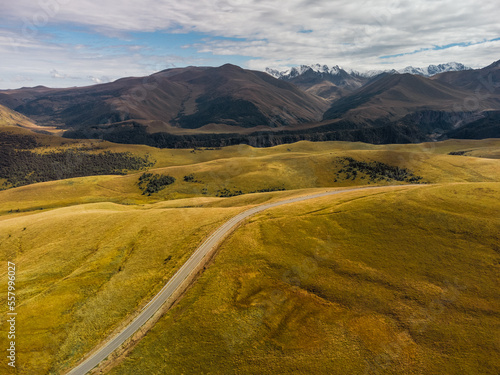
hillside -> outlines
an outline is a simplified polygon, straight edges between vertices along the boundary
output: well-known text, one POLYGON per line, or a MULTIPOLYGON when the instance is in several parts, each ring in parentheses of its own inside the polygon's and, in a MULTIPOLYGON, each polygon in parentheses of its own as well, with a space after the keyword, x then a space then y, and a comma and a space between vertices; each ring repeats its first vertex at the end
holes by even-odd
POLYGON ((9 128, 14 127, 28 129, 34 131, 42 132, 47 133, 54 133, 55 129, 51 127, 44 127, 37 125, 34 121, 27 117, 15 111, 10 109, 6 106, 0 105, 0 128, 9 128))
MULTIPOLYGON (((424 77, 408 74, 398 74, 396 75, 388 75, 371 83, 349 96, 336 101, 324 115, 324 120, 340 118, 355 120, 373 120, 382 118, 389 121, 401 118, 416 111, 429 110, 452 112, 453 108, 464 101, 468 94, 447 84, 443 84, 424 77)), ((487 108, 487 104, 482 102, 483 108, 487 108)))
MULTIPOLYGON (((410 239, 419 238, 428 242, 425 246, 443 251, 441 258, 448 257, 460 228, 482 229, 468 240, 472 248, 485 249, 493 235, 497 201, 489 196, 500 180, 498 140, 464 141, 453 140, 427 144, 379 146, 359 143, 337 142, 314 143, 304 142, 270 148, 254 148, 242 145, 218 149, 164 150, 147 147, 85 142, 50 146, 47 140, 60 138, 43 135, 34 135, 44 146, 32 150, 46 153, 64 149, 92 147, 91 153, 128 151, 137 156, 149 155, 156 163, 147 173, 173 176, 176 181, 150 196, 144 195, 139 185, 143 171, 116 176, 93 176, 51 181, 0 191, 0 259, 14 261, 19 267, 18 282, 25 286, 19 290, 19 314, 28 318, 19 322, 19 374, 36 375, 59 371, 76 362, 146 302, 210 232, 225 219, 253 205, 338 187, 407 184, 411 176, 421 176, 424 183, 408 187, 387 188, 387 192, 370 191, 371 198, 356 198, 358 192, 340 200, 348 205, 345 210, 332 200, 286 209, 280 222, 290 233, 273 234, 266 212, 242 228, 243 232, 262 225, 264 237, 255 236, 253 245, 247 244, 247 234, 233 240, 265 257, 263 243, 271 244, 276 255, 288 248, 294 254, 272 263, 272 267, 260 268, 263 294, 276 287, 290 296, 304 293, 305 313, 327 317, 338 311, 331 301, 313 305, 306 293, 331 296, 336 285, 312 284, 308 293, 287 286, 274 277, 285 267, 303 267, 298 249, 306 249, 303 233, 310 233, 327 242, 327 228, 342 228, 334 236, 353 249, 384 249, 396 252, 396 241, 387 248, 387 238, 380 235, 363 237, 366 228, 390 228, 404 237, 403 230, 396 227, 409 218, 418 218, 417 205, 425 214, 417 225, 408 225, 408 255, 422 255, 410 239), (436 216, 435 204, 442 208, 444 198, 452 216, 436 216), (443 229, 442 224, 451 220, 456 226, 443 229), (279 238, 286 238, 286 246, 279 250, 279 238), (439 243, 437 233, 447 236, 439 243), (110 315, 109 304, 117 306, 110 315), (341 218, 340 227, 333 221, 341 218), (268 234, 276 240, 269 243, 268 234), (441 184, 439 188, 426 183, 441 184)), ((213 349, 196 362, 201 370, 210 358, 226 348, 225 343, 238 346, 241 341, 227 341, 246 315, 248 306, 260 303, 260 297, 244 294, 252 290, 255 260, 236 245, 234 255, 248 266, 244 272, 225 258, 228 250, 221 249, 223 270, 234 269, 241 282, 235 306, 227 302, 235 281, 230 274, 219 274, 229 282, 212 301, 229 314, 223 320, 207 321, 214 329, 196 343, 186 334, 171 351, 184 350, 184 344, 194 349, 179 362, 168 362, 173 372, 188 372, 193 369, 185 363, 208 341, 213 349), (235 315, 235 308, 244 315, 235 315)), ((359 316, 343 310, 362 341, 364 330, 376 329, 397 336, 400 330, 386 331, 387 325, 371 325, 381 319, 391 327, 394 313, 400 313, 403 322, 415 307, 432 300, 447 275, 431 274, 427 290, 418 266, 408 274, 408 280, 421 286, 407 312, 377 309, 376 296, 387 295, 386 284, 410 294, 411 288, 401 284, 397 275, 380 268, 384 259, 400 259, 393 255, 377 252, 380 260, 368 256, 366 266, 378 270, 385 279, 378 284, 361 275, 362 269, 349 269, 367 289, 376 293, 359 316)), ((290 312, 290 320, 273 314, 265 325, 284 327, 275 336, 263 330, 263 343, 283 347, 286 359, 291 348, 304 359, 304 366, 315 366, 305 347, 314 346, 315 338, 304 342, 286 331, 303 320, 290 312)), ((355 259, 348 254, 339 255, 338 259, 324 270, 324 277, 346 282, 342 273, 355 259)), ((135 373, 149 373, 133 359, 140 355, 144 366, 161 366, 141 350, 124 363, 135 373)), ((351 345, 334 341, 328 351, 340 356, 360 352, 351 345)), ((430 336, 424 336, 415 349, 420 358, 439 352, 422 350, 430 336)), ((194 324, 191 307, 186 306, 179 323, 194 324)), ((469 307, 478 310, 477 320, 489 324, 478 309, 483 300, 471 299, 469 307)), ((257 362, 269 360, 258 348, 252 355, 257 362)), ((467 273, 469 280, 483 268, 457 269, 467 273)), ((197 297, 199 288, 212 292, 202 279, 193 291, 197 297)), ((470 290, 487 288, 480 277, 470 290)), ((336 300, 338 304, 354 303, 346 286, 346 301, 336 300)), ((162 348, 163 339, 155 330, 152 337, 157 337, 156 348, 162 348)), ((221 273, 217 262, 205 277, 221 273)), ((239 355, 228 353, 237 363, 249 361, 239 355)), ((407 298, 398 292, 390 298, 400 302, 407 298)), ((167 336, 181 331, 161 328, 167 336)), ((377 356, 366 351, 366 360, 376 360, 377 356)), ((282 359, 276 358, 274 364, 287 368, 282 359)), ((462 317, 454 322, 462 329, 462 317)), ((195 297, 202 306, 207 299, 195 297)), ((328 366, 326 361, 316 361, 317 365, 328 366)), ((240 372, 252 371, 243 364, 240 372)), ((442 362, 452 367, 454 359, 442 362)), ((470 342, 488 337, 479 335, 470 342)), ((401 271, 402 264, 391 263, 401 271)), ((453 257, 447 261, 457 266, 453 257)), ((220 362, 222 372, 227 362, 220 362)), ((148 336, 144 345, 151 345, 148 336)), ((314 358, 323 358, 319 351, 314 358)), ((7 276, 3 270, 0 281, 7 276)), ((440 322, 436 329, 444 329, 440 322)))
POLYGON ((500 193, 498 184, 479 184, 437 186, 379 192, 363 197, 356 192, 337 198, 327 198, 267 211, 252 219, 225 242, 213 264, 201 277, 180 303, 163 317, 130 354, 109 373, 114 375, 158 372, 166 374, 191 373, 290 374, 444 374, 467 373, 496 374, 499 370, 500 349, 497 338, 500 308, 500 300, 496 291, 499 280, 498 230, 500 226, 496 196, 500 193))
POLYGON ((0 103, 10 107, 34 119, 42 125, 53 125, 67 131, 72 130, 84 133, 91 130, 101 134, 111 131, 120 131, 135 125, 149 133, 162 131, 167 132, 177 129, 195 129, 199 132, 206 126, 210 126, 213 131, 219 128, 236 130, 251 127, 277 127, 315 121, 320 119, 327 105, 321 99, 301 91, 293 85, 277 80, 262 72, 245 70, 229 64, 216 68, 194 67, 164 70, 148 77, 124 78, 111 83, 79 88, 57 89, 38 88, 0 91, 0 103))
MULTIPOLYGON (((342 197, 301 204, 264 213, 240 229, 221 249, 217 259, 175 309, 168 313, 113 373, 148 373, 154 368, 164 373, 203 372, 222 356, 215 369, 223 373, 232 365, 241 373, 253 373, 266 362, 269 373, 293 373, 297 368, 319 374, 344 373, 374 365, 376 370, 389 366, 402 374, 412 370, 434 373, 443 365, 450 370, 479 362, 483 373, 493 373, 498 353, 492 335, 498 313, 498 300, 493 292, 498 272, 498 256, 491 247, 498 242, 497 194, 499 189, 496 183, 473 183, 393 189, 361 195, 354 192, 342 197), (393 344, 405 349, 394 358, 386 359, 385 354, 393 344), (487 355, 477 347, 488 347, 487 355), (379 228, 392 228, 390 233, 379 228), (328 360, 332 354, 337 360, 328 360)), ((227 198, 200 198, 144 205, 87 204, 57 209, 2 215, 0 225, 4 234, 0 247, 1 259, 9 258, 21 267, 19 283, 29 280, 31 287, 21 290, 19 313, 29 318, 18 323, 19 337, 30 337, 29 342, 20 338, 19 373, 34 375, 55 372, 73 364, 147 300, 185 260, 200 241, 223 220, 253 204, 289 196, 292 192, 277 192, 227 198)), ((314 189, 294 193, 311 194, 314 189)))
POLYGON ((474 93, 481 98, 496 94, 500 94, 500 61, 496 61, 488 66, 481 69, 452 72, 447 72, 431 77, 436 81, 450 84, 454 86, 474 93))

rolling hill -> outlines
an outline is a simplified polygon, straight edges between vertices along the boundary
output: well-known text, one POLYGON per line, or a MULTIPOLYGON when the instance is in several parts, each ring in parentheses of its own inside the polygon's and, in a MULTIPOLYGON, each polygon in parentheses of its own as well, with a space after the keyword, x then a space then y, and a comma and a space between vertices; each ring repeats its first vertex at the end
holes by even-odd
MULTIPOLYGON (((357 192, 266 212, 244 224, 221 248, 220 255, 178 305, 164 317, 112 373, 151 373, 153 368, 168 373, 228 372, 228 368, 237 368, 239 373, 254 373, 266 363, 270 373, 296 373, 297 368, 310 373, 328 374, 362 370, 369 364, 378 370, 393 344, 405 349, 387 364, 400 373, 416 372, 435 373, 444 366, 449 370, 479 365, 482 373, 494 373, 498 351, 493 336, 498 314, 498 298, 494 291, 498 272, 498 255, 494 247, 498 240, 498 160, 447 154, 451 151, 497 146, 489 141, 448 141, 435 145, 414 145, 403 151, 403 147, 332 143, 320 144, 302 143, 268 149, 234 148, 193 153, 175 149, 178 162, 192 160, 189 164, 154 170, 179 177, 169 190, 152 197, 142 197, 136 183, 138 175, 89 177, 37 184, 0 192, 0 257, 19 265, 19 315, 27 318, 18 321, 20 374, 63 373, 148 301, 199 244, 220 222, 252 205, 325 190, 310 186, 333 186, 338 166, 331 166, 338 156, 348 156, 361 160, 372 160, 409 167, 438 184, 388 188, 363 194, 357 192), (296 190, 247 194, 226 198, 210 196, 219 187, 248 191, 284 182, 296 190), (185 182, 181 177, 191 172, 199 182, 185 182), (211 155, 213 160, 202 163, 196 162, 211 155), (202 187, 207 186, 210 195, 203 194, 202 187)), ((351 184, 367 182, 359 176, 351 184)))
POLYGON ((18 112, 12 110, 6 106, 0 105, 0 128, 10 128, 14 127, 27 129, 44 133, 56 133, 56 129, 52 127, 44 127, 36 124, 34 121, 18 112))
MULTIPOLYGON (((30 150, 41 155, 72 150, 96 155, 128 151, 139 158, 149 154, 156 164, 146 172, 175 177, 175 182, 150 196, 142 194, 139 183, 144 171, 130 170, 124 175, 89 176, 42 182, 0 191, 0 259, 18 264, 19 301, 18 348, 19 374, 63 373, 143 307, 207 235, 223 221, 253 205, 318 192, 338 187, 382 185, 382 190, 370 190, 368 195, 354 192, 338 198, 331 198, 265 213, 245 224, 221 249, 219 257, 177 307, 166 315, 114 373, 150 373, 152 367, 167 373, 205 372, 223 352, 228 361, 217 361, 215 372, 224 373, 228 366, 237 366, 238 373, 252 373, 266 361, 271 373, 279 367, 287 374, 299 369, 325 374, 359 369, 366 361, 376 365, 391 343, 398 342, 409 352, 390 363, 403 374, 409 369, 429 373, 439 366, 455 369, 479 360, 483 373, 494 373, 497 351, 490 332, 497 322, 497 304, 494 286, 499 260, 493 245, 498 242, 497 195, 500 178, 499 140, 456 140, 408 145, 377 145, 345 142, 299 143, 268 148, 254 148, 245 145, 205 149, 159 149, 146 146, 70 140, 64 145, 59 137, 37 134, 19 128, 19 134, 35 138, 30 150), (288 300, 282 309, 257 314, 275 289, 288 300), (327 249, 337 243, 335 253, 310 268, 310 249, 327 249), (422 322, 421 308, 431 310, 435 301, 446 301, 446 313, 422 322), (451 276, 459 278, 460 296, 449 302, 451 276), (401 187, 411 175, 421 176, 424 183, 401 187), (335 316, 342 316, 342 329, 336 332, 335 316), (377 332, 384 340, 371 340, 368 332, 377 332), (196 311, 211 312, 202 320, 196 311), (486 347, 488 356, 476 349, 486 347), (190 325, 198 333, 191 337, 190 325), (338 360, 327 360, 332 352, 338 360)), ((7 336, 4 325, 0 330, 2 346, 7 336)), ((0 272, 0 282, 7 282, 6 270, 0 272)), ((52 168, 60 171, 63 162, 52 168)))
POLYGON ((120 375, 136 373, 301 374, 495 374, 499 372, 500 347, 497 336, 499 323, 500 301, 496 292, 499 281, 498 202, 494 197, 500 192, 498 183, 488 184, 475 183, 428 186, 410 189, 387 190, 363 197, 355 192, 336 198, 328 198, 267 211, 250 220, 224 243, 213 263, 178 305, 168 312, 130 353, 114 362, 109 374, 120 375))

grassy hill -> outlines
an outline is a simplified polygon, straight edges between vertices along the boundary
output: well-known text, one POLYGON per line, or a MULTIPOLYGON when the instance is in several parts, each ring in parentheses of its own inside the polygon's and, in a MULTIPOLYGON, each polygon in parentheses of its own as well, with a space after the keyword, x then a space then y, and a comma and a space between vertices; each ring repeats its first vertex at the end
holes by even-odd
MULTIPOLYGON (((288 190, 310 188, 402 183, 380 175, 375 182, 362 173, 338 173, 343 167, 342 158, 348 157, 364 163, 380 162, 392 167, 406 168, 427 183, 499 181, 500 175, 498 156, 500 140, 451 140, 443 142, 406 145, 378 145, 344 142, 301 142, 269 148, 255 148, 244 145, 212 149, 159 149, 141 145, 127 146, 104 141, 86 140, 62 142, 61 138, 22 132, 33 137, 40 146, 29 151, 39 154, 78 152, 73 160, 78 166, 91 156, 109 152, 116 155, 127 153, 141 161, 146 157, 154 164, 147 172, 174 176, 176 182, 148 199, 143 196, 138 181, 144 170, 119 170, 120 176, 93 176, 48 182, 6 191, 0 195, 0 212, 33 210, 83 203, 108 201, 125 204, 138 204, 146 202, 202 196, 221 196, 224 192, 235 193, 246 193, 284 189, 288 190), (185 181, 183 177, 193 175, 191 181, 185 181), (53 200, 55 191, 59 199, 53 200), (83 156, 78 164, 78 155, 83 156)), ((29 175, 30 179, 43 168, 34 168, 29 175)), ((57 177, 58 173, 52 173, 46 178, 57 177)), ((60 165, 52 169, 71 168, 60 165)))
MULTIPOLYGON (((18 374, 37 374, 58 373, 61 368, 76 361, 96 345, 125 318, 146 302, 187 259, 198 243, 225 219, 237 213, 239 209, 226 208, 198 209, 164 208, 154 206, 136 207, 125 207, 109 203, 101 203, 52 210, 0 221, 0 256, 3 262, 11 261, 17 264, 18 338, 18 374)), ((4 346, 7 335, 2 325, 2 342, 4 346)), ((3 283, 6 278, 6 266, 0 275, 3 283)), ((0 367, 7 372, 5 360, 0 367)))
POLYGON ((34 121, 27 117, 15 111, 10 109, 6 106, 0 105, 0 129, 5 128, 9 128, 14 127, 21 128, 38 131, 41 131, 49 133, 57 133, 56 129, 52 127, 44 127, 37 125, 34 121))
POLYGON ((498 198, 500 183, 473 183, 432 186, 382 192, 364 197, 355 192, 339 197, 328 197, 266 211, 239 230, 223 245, 213 264, 178 305, 164 316, 128 357, 109 374, 115 375, 139 373, 276 374, 495 374, 499 372, 500 346, 497 333, 500 322, 500 300, 497 293, 500 273, 498 198))
MULTIPOLYGON (((455 140, 430 144, 377 146, 359 143, 335 142, 317 143, 303 142, 266 149, 238 146, 216 149, 172 150, 89 141, 53 142, 54 137, 37 134, 37 153, 86 148, 91 153, 128 151, 137 156, 149 155, 156 164, 147 172, 175 177, 175 182, 151 196, 143 195, 138 183, 143 171, 117 176, 90 176, 39 183, 0 191, 0 261, 14 261, 18 267, 18 374, 58 373, 72 365, 148 301, 212 230, 226 219, 254 204, 345 186, 405 184, 378 171, 376 181, 371 180, 369 167, 382 164, 409 170, 429 184, 353 193, 273 209, 254 218, 225 243, 214 263, 181 302, 143 342, 115 373, 148 373, 160 367, 165 373, 202 372, 227 373, 233 364, 240 373, 251 373, 259 367, 272 371, 333 373, 333 362, 348 373, 364 369, 367 363, 382 366, 391 350, 399 353, 386 367, 397 373, 436 373, 439 364, 450 373, 480 365, 483 373, 495 373, 494 359, 499 357, 497 343, 488 335, 498 323, 498 299, 493 291, 498 282, 498 196, 500 179, 499 140, 467 141, 455 140), (439 307, 444 297, 446 312, 428 322, 424 318, 439 307), (347 171, 346 158, 353 158, 360 166, 347 171), (425 320, 422 334, 412 325, 425 320), (451 298, 456 288, 461 296, 451 298)), ((0 284, 6 285, 7 267, 0 270, 0 284)), ((0 344, 5 345, 6 335, 2 325, 0 344)))
POLYGON ((0 126, 4 127, 7 126, 27 126, 25 127, 36 126, 33 122, 23 115, 12 110, 4 106, 0 105, 0 126))

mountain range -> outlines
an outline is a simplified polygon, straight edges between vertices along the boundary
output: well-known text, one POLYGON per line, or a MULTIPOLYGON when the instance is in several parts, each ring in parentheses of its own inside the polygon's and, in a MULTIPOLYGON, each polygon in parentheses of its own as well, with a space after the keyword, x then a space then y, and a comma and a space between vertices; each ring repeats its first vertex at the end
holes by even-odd
POLYGON ((430 65, 425 68, 417 68, 410 66, 400 70, 374 70, 361 73, 353 70, 345 70, 337 65, 332 67, 325 65, 318 64, 310 65, 303 65, 282 71, 266 68, 267 73, 278 79, 293 83, 306 91, 327 99, 333 101, 341 97, 351 93, 358 89, 374 78, 389 74, 409 74, 430 77, 445 72, 456 71, 473 70, 460 63, 451 62, 446 64, 430 65))
POLYGON ((41 86, 0 91, 0 104, 27 117, 38 126, 66 137, 83 138, 101 138, 124 143, 142 143, 162 147, 216 146, 243 143, 259 146, 267 146, 301 140, 342 140, 378 143, 401 143, 426 141, 456 137, 471 138, 500 137, 500 60, 482 69, 473 69, 454 63, 431 66, 425 69, 406 68, 403 72, 377 72, 365 73, 349 72, 337 66, 331 67, 317 65, 294 68, 286 73, 247 70, 228 64, 218 67, 193 67, 169 69, 144 77, 128 77, 109 83, 83 87, 56 89, 41 86))
POLYGON ((393 69, 389 70, 373 70, 365 72, 359 72, 351 69, 345 70, 337 65, 330 67, 324 64, 302 65, 281 71, 276 69, 268 68, 265 69, 266 72, 274 77, 280 79, 289 80, 304 74, 310 70, 316 73, 327 75, 349 74, 354 76, 371 77, 384 73, 407 73, 420 75, 428 77, 438 74, 451 71, 455 71, 472 70, 472 68, 468 67, 463 64, 454 62, 448 62, 450 63, 435 65, 429 65, 428 67, 424 68, 409 66, 403 69, 397 70, 393 69))

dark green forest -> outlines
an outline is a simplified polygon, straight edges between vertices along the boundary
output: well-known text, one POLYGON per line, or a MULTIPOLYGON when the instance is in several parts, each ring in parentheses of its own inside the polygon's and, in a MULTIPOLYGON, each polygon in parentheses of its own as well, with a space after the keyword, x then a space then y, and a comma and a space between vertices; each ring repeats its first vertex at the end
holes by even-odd
POLYGON ((35 138, 30 136, 5 133, 0 133, 0 178, 6 180, 1 188, 17 187, 40 182, 95 175, 124 174, 129 171, 141 170, 153 166, 154 162, 150 161, 148 155, 142 157, 136 156, 129 152, 115 153, 107 151, 96 153, 80 150, 66 150, 41 153, 32 150, 39 146, 35 138))

